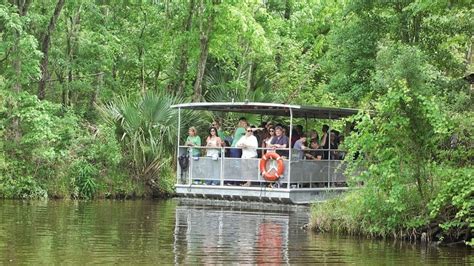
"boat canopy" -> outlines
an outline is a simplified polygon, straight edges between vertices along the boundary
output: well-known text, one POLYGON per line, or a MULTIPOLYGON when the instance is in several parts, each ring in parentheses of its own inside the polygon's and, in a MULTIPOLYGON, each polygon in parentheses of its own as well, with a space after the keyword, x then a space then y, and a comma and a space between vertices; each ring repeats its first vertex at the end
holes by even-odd
POLYGON ((359 110, 348 108, 340 108, 324 107, 310 106, 294 105, 271 103, 249 102, 200 102, 196 103, 189 103, 173 105, 170 107, 175 108, 207 111, 227 112, 247 113, 276 116, 292 116, 295 118, 307 118, 330 119, 338 119, 350 116, 356 114, 359 110))

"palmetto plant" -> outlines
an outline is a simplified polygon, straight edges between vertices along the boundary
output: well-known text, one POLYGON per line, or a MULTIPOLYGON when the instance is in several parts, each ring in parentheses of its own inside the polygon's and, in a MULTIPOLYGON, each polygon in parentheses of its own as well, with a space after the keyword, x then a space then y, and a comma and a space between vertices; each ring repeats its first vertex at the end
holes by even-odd
MULTIPOLYGON (((170 165, 174 158, 176 146, 178 127, 178 110, 170 108, 171 105, 183 102, 181 98, 161 93, 147 92, 143 96, 135 97, 128 97, 124 96, 116 98, 113 102, 108 103, 98 106, 105 120, 117 127, 118 136, 123 145, 124 151, 132 160, 133 167, 137 177, 149 180, 159 176, 159 171, 163 166, 170 165)), ((198 117, 191 112, 182 112, 181 129, 186 129, 190 122, 198 123, 198 117)))

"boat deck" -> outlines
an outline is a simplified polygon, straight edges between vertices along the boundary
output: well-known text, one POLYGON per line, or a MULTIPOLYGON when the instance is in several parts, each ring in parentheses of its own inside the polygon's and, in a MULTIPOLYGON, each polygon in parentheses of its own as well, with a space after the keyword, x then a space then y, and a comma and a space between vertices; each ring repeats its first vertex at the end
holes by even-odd
POLYGON ((282 188, 254 187, 224 186, 202 185, 176 185, 176 192, 178 196, 199 198, 231 200, 269 202, 293 204, 308 204, 314 202, 324 201, 340 194, 348 190, 348 187, 318 188, 282 188))
MULTIPOLYGON (((259 158, 250 159, 232 158, 223 158, 199 157, 190 159, 188 169, 182 173, 178 168, 178 178, 175 187, 178 196, 203 198, 275 202, 295 204, 307 204, 312 202, 323 201, 338 195, 343 192, 347 191, 346 179, 344 175, 345 165, 343 161, 335 160, 283 160, 285 172, 278 182, 268 182, 262 176, 259 170, 259 158), (251 186, 241 186, 249 181, 251 186)), ((181 151, 186 152, 183 146, 181 151)))

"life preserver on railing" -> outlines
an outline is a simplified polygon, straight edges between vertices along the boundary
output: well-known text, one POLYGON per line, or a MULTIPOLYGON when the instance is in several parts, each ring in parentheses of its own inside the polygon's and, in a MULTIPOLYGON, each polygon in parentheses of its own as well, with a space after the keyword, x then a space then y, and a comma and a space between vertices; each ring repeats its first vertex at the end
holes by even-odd
POLYGON ((265 180, 270 181, 276 181, 283 175, 284 171, 284 165, 283 160, 280 156, 280 155, 274 152, 269 152, 265 154, 264 154, 261 159, 259 163, 259 165, 260 171, 265 180), (267 163, 270 159, 274 161, 270 161, 270 166, 268 170, 266 168, 267 163), (273 163, 276 162, 276 165, 273 163))

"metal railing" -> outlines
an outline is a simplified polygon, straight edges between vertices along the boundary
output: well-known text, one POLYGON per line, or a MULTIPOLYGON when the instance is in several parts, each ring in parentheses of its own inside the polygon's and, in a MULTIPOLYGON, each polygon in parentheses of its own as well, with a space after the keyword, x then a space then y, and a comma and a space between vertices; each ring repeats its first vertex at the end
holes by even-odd
MULTIPOLYGON (((273 182, 266 181, 261 175, 259 167, 259 163, 260 158, 255 158, 245 159, 225 156, 228 149, 240 149, 242 148, 228 147, 188 146, 182 145, 178 147, 178 156, 188 153, 189 157, 189 166, 187 171, 186 182, 180 179, 181 173, 179 168, 177 184, 182 185, 201 185, 236 186, 241 183, 249 181, 255 184, 266 185, 273 182), (215 158, 204 156, 202 151, 208 149, 215 149, 219 150, 219 156, 215 158), (198 149, 200 152, 200 156, 192 156, 193 149, 198 149)), ((345 166, 341 160, 331 159, 331 153, 340 152, 346 152, 338 149, 309 149, 299 150, 287 148, 274 149, 272 148, 252 148, 263 153, 266 151, 287 151, 292 157, 283 159, 285 167, 285 173, 279 181, 278 185, 283 188, 320 187, 331 187, 346 181, 342 173, 345 166), (301 152, 307 153, 313 151, 322 152, 328 152, 328 158, 324 159, 322 155, 320 160, 298 159, 294 156, 301 152)))

